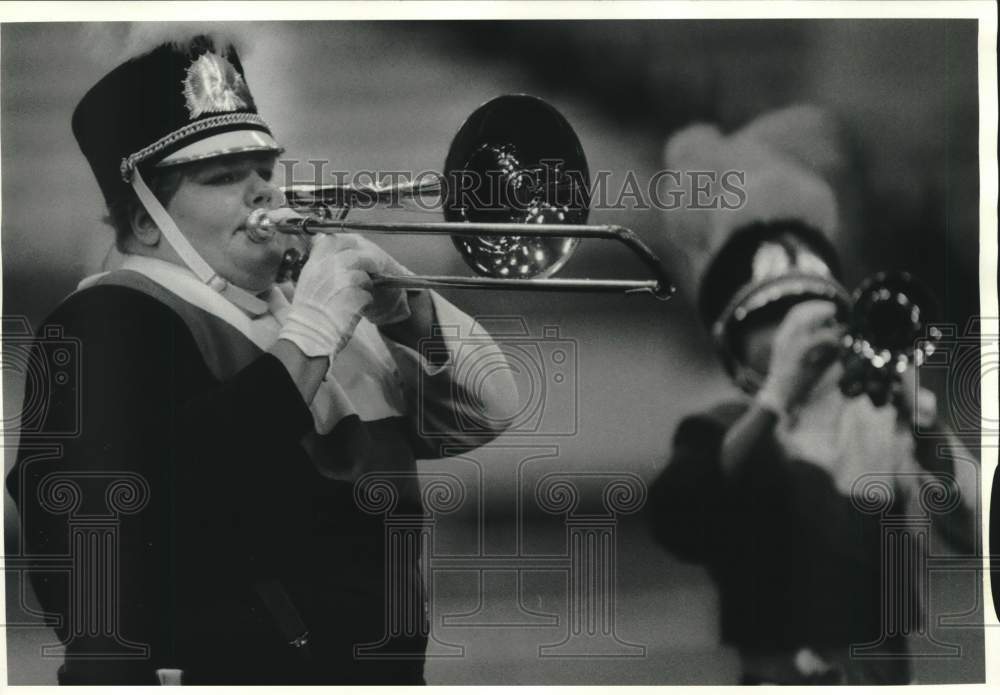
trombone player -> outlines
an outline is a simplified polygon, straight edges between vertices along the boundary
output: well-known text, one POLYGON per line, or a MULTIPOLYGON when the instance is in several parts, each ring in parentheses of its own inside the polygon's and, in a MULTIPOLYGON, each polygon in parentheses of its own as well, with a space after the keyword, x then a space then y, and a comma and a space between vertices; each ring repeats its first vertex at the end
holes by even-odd
MULTIPOLYGON (((895 398, 887 399, 884 386, 851 398, 853 371, 840 361, 846 303, 832 238, 839 226, 836 198, 821 171, 841 161, 834 124, 821 110, 802 106, 769 113, 729 136, 705 125, 693 126, 670 139, 666 152, 668 170, 744 171, 747 203, 739 210, 678 210, 667 220, 698 268, 698 308, 728 371, 744 395, 683 420, 675 433, 671 458, 651 489, 650 518, 656 538, 681 559, 705 565, 719 589, 722 640, 739 651, 743 684, 903 684, 912 680, 905 632, 896 628, 923 624, 920 592, 928 578, 884 552, 880 516, 871 513, 866 481, 878 478, 890 514, 928 514, 919 504, 927 485, 943 485, 955 507, 932 517, 935 529, 945 530, 961 549, 972 551, 976 534, 977 475, 967 456, 954 461, 937 457, 934 440, 915 438, 915 431, 942 430, 933 393, 916 387, 912 364, 901 378, 895 398), (861 658, 851 648, 878 645, 861 658)), ((906 550, 915 556, 928 551, 910 535, 906 550)))
MULTIPOLYGON (((66 576, 33 571, 32 584, 45 611, 59 618, 58 636, 66 648, 60 684, 249 684, 422 683, 427 618, 415 559, 403 566, 386 567, 383 521, 357 509, 351 483, 367 471, 403 472, 399 505, 420 513, 414 459, 440 456, 438 444, 470 449, 501 432, 518 399, 510 372, 495 371, 484 384, 466 384, 449 360, 457 348, 436 324, 473 331, 474 321, 434 292, 374 285, 371 276, 407 274, 406 269, 371 241, 348 235, 318 237, 290 298, 274 283, 286 246, 282 238, 260 239, 247 234, 250 212, 280 208, 285 200, 272 179, 279 145, 257 109, 235 47, 209 36, 171 36, 114 69, 87 92, 72 115, 73 132, 99 183, 124 261, 119 269, 87 278, 45 323, 80 341, 79 436, 63 442, 59 457, 39 462, 23 451, 6 484, 18 507, 29 555, 65 555, 71 552, 67 510, 58 504, 55 480, 74 488, 80 513, 118 501, 107 488, 108 477, 128 480, 131 507, 118 524, 109 590, 72 586, 66 576), (355 659, 354 645, 379 642, 388 633, 392 651, 412 658, 355 659), (386 633, 388 606, 403 606, 408 631, 386 633), (417 411, 442 430, 431 440, 413 424, 417 411), (417 350, 419 340, 438 335, 429 354, 447 356, 433 362, 417 350), (406 595, 383 594, 386 571, 397 588, 406 595), (475 420, 475 437, 451 424, 475 420)), ((76 403, 50 402, 49 425, 69 416, 76 403)), ((36 358, 51 359, 36 345, 36 358)))

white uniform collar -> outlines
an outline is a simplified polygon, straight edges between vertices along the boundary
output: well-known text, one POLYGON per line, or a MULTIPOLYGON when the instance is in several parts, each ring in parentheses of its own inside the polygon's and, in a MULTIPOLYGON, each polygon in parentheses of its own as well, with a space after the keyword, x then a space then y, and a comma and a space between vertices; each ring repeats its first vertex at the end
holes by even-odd
MULTIPOLYGON (((284 315, 288 308, 288 303, 281 291, 274 287, 259 296, 265 306, 266 312, 256 316, 228 301, 226 297, 200 281, 192 271, 174 263, 152 257, 130 254, 125 256, 120 269, 136 272, 155 282, 184 300, 229 323, 263 350, 267 350, 274 343, 284 315)), ((85 278, 77 288, 83 289, 93 284, 108 273, 102 273, 85 278)))

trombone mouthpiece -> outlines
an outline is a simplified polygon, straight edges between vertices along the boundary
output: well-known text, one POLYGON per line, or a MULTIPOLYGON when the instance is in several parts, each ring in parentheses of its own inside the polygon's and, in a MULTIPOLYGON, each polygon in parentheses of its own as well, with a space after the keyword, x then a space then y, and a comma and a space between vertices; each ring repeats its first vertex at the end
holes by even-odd
POLYGON ((276 233, 293 234, 293 235, 307 233, 304 227, 309 218, 304 217, 290 208, 281 208, 273 210, 259 208, 254 210, 249 214, 245 224, 248 236, 255 242, 262 243, 272 240, 276 233))
POLYGON ((275 236, 274 222, 268 215, 268 210, 259 208, 252 211, 247 218, 245 225, 248 237, 253 241, 259 243, 263 243, 271 240, 275 236))

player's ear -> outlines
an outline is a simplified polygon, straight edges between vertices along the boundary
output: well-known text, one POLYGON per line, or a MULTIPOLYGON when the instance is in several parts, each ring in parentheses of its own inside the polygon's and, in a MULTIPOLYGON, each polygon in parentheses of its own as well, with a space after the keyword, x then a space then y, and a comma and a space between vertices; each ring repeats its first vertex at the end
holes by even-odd
POLYGON ((133 235, 139 243, 145 246, 154 247, 158 245, 161 233, 158 227, 146 210, 141 205, 137 205, 133 208, 130 220, 133 235))

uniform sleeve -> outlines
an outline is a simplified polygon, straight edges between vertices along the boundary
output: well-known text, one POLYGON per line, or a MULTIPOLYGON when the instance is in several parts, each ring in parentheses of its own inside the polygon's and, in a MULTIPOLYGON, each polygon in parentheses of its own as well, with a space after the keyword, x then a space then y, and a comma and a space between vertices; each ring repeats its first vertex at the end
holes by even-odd
POLYGON ((414 349, 386 338, 386 343, 400 371, 415 423, 419 455, 427 457, 440 457, 443 449, 448 448, 450 455, 473 449, 495 438, 509 426, 511 417, 517 412, 519 397, 511 369, 503 352, 486 330, 470 317, 435 292, 430 292, 436 316, 436 325, 441 331, 440 348, 447 354, 434 356, 433 360, 414 349))
POLYGON ((653 535, 659 543, 683 560, 701 563, 709 562, 718 548, 725 526, 724 481, 721 469, 721 448, 726 429, 725 423, 706 414, 686 417, 678 427, 674 436, 672 453, 667 465, 651 486, 647 512, 653 535))
POLYGON ((792 514, 790 488, 794 486, 793 468, 771 437, 762 437, 747 455, 747 461, 731 474, 724 474, 721 463, 722 447, 727 430, 747 411, 742 403, 726 403, 700 414, 683 419, 676 431, 670 460, 651 488, 647 513, 654 536, 662 545, 683 560, 715 567, 726 565, 735 546, 742 546, 756 537, 773 535, 775 529, 789 522, 792 514))
MULTIPOLYGON (((60 672, 61 682, 87 684, 156 683, 155 669, 177 667, 171 630, 177 612, 174 552, 199 528, 213 528, 224 536, 226 519, 219 515, 220 501, 266 483, 281 470, 280 451, 307 431, 312 418, 281 362, 265 354, 224 384, 212 379, 185 324, 165 306, 140 293, 120 288, 95 288, 70 299, 39 334, 60 334, 75 349, 68 368, 70 388, 35 391, 46 384, 29 380, 25 402, 45 400, 46 413, 29 445, 49 444, 61 452, 54 458, 37 461, 23 437, 20 457, 7 485, 17 504, 28 555, 73 556, 73 563, 104 563, 92 569, 117 577, 117 584, 73 586, 68 573, 33 571, 32 581, 43 608, 63 618, 55 630, 67 647, 66 662, 60 672), (115 535, 109 552, 79 550, 79 521, 101 514, 114 523, 115 535), (71 597, 92 597, 90 606, 71 597), (75 434, 64 436, 74 422, 75 434)), ((64 356, 41 339, 33 347, 34 360, 51 374, 68 371, 64 356)), ((236 551, 241 533, 220 539, 220 553, 236 551)))

